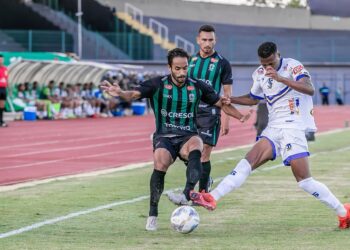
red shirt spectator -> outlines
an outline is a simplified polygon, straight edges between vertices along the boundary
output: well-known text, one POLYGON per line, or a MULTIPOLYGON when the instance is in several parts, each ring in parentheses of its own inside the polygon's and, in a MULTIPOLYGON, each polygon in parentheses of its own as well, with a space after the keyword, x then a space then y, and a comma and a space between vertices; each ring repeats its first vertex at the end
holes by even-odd
POLYGON ((4 59, 2 55, 0 53, 0 127, 7 127, 7 125, 3 120, 3 114, 5 105, 6 97, 6 90, 8 79, 8 73, 7 68, 3 65, 4 59))
POLYGON ((8 71, 6 67, 1 64, 1 60, 0 63, 0 88, 4 88, 7 87, 8 75, 8 71))

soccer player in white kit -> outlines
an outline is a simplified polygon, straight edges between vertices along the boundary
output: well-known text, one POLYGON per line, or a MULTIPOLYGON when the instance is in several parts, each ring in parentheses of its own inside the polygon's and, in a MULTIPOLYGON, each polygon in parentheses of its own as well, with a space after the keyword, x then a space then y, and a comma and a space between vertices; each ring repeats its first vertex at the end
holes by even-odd
POLYGON ((300 62, 291 58, 281 58, 276 45, 272 42, 265 42, 259 46, 258 53, 261 64, 253 74, 253 84, 250 94, 238 97, 231 97, 231 103, 246 105, 256 105, 260 99, 265 99, 268 105, 269 117, 268 125, 254 146, 236 166, 231 173, 224 178, 214 190, 209 193, 191 193, 191 198, 193 202, 210 210, 214 210, 219 199, 228 193, 240 187, 245 181, 252 171, 270 160, 274 160, 277 156, 281 156, 284 164, 290 167, 299 187, 335 211, 338 216, 340 230, 350 228, 350 204, 342 204, 324 184, 314 179, 311 175, 308 159, 309 153, 304 130, 316 130, 316 128, 312 114, 313 105, 311 97, 315 92, 309 73, 300 62))

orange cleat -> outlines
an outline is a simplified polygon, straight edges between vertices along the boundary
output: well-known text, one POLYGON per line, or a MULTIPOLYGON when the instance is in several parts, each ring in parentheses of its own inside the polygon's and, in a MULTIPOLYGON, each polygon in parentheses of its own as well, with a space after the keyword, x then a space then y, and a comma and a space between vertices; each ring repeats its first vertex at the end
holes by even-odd
POLYGON ((201 193, 193 191, 190 191, 190 197, 194 204, 201 206, 211 211, 216 209, 216 202, 212 195, 209 193, 205 193, 203 190, 201 193))
POLYGON ((347 211, 347 213, 345 217, 342 217, 338 216, 339 222, 339 228, 342 229, 346 229, 350 227, 350 204, 348 203, 346 204, 344 204, 344 206, 347 211))

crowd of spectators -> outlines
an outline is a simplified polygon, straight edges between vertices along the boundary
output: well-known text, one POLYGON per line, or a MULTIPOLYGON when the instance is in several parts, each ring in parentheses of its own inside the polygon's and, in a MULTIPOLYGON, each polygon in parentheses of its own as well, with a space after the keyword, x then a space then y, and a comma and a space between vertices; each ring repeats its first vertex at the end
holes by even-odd
MULTIPOLYGON (((125 115, 132 115, 132 104, 124 101, 117 97, 113 97, 101 91, 98 85, 91 82, 79 83, 73 84, 62 82, 55 82, 53 80, 47 83, 29 82, 15 84, 10 93, 13 105, 17 111, 23 111, 29 107, 35 107, 37 119, 61 119, 89 117, 93 118, 98 117, 109 117, 125 115)), ((142 73, 122 71, 123 72, 110 72, 103 77, 100 81, 106 80, 113 82, 118 82, 121 87, 126 90, 132 89, 143 81, 162 74, 161 72, 146 72, 142 73)))

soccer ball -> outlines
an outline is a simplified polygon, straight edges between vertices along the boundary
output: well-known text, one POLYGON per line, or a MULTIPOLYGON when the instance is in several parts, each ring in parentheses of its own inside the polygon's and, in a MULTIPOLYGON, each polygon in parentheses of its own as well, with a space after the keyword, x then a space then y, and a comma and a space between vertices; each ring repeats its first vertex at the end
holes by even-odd
POLYGON ((193 207, 189 206, 180 206, 174 210, 171 216, 171 224, 172 228, 178 232, 185 234, 192 232, 199 224, 200 220, 199 215, 197 212, 193 207))

